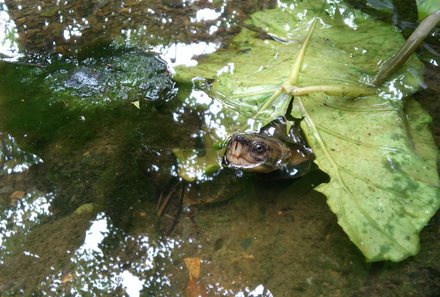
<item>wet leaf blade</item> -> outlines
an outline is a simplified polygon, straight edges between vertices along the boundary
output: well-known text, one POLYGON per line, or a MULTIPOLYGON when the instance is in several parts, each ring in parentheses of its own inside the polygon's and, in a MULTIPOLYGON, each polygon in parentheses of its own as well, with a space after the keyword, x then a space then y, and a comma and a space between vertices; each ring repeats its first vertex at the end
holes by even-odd
MULTIPOLYGON (((327 196, 327 202, 338 218, 338 222, 353 241, 370 261, 385 260, 399 261, 418 252, 419 247, 418 234, 430 218, 440 206, 438 183, 436 172, 434 147, 430 133, 426 128, 418 134, 430 143, 428 152, 420 152, 408 141, 410 136, 399 109, 390 104, 388 108, 383 107, 379 110, 365 109, 358 101, 344 106, 351 109, 342 111, 331 105, 332 97, 311 96, 308 98, 301 98, 303 112, 307 117, 305 123, 315 154, 320 156, 317 160, 319 167, 331 176, 331 183, 320 185, 317 189, 327 196), (349 128, 336 124, 329 128, 325 125, 332 117, 331 122, 340 123, 357 121, 364 124, 349 128), (323 102, 328 102, 327 107, 323 107, 323 102), (376 114, 373 118, 370 113, 376 114)), ((413 110, 418 108, 416 114, 425 118, 424 125, 428 123, 426 116, 417 105, 411 102, 413 110)), ((413 121, 420 123, 414 115, 413 121)), ((377 98, 369 98, 373 103, 377 98)))

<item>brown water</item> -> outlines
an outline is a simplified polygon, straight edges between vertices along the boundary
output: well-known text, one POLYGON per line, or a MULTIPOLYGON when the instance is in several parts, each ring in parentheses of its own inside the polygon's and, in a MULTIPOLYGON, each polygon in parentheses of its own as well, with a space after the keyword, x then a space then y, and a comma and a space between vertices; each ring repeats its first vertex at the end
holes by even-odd
MULTIPOLYGON (((70 68, 57 69, 66 60, 49 54, 58 53, 73 58, 67 61, 76 65, 75 55, 96 61, 109 54, 101 45, 112 41, 158 51, 169 64, 191 63, 194 55, 208 53, 226 46, 231 36, 239 31, 243 20, 252 12, 277 5, 270 1, 195 1, 191 5, 176 1, 77 1, 55 5, 55 1, 1 1, 3 15, 10 16, 5 26, 13 33, 12 20, 16 25, 17 37, 12 39, 0 68, 4 74, 0 79, 0 138, 1 142, 0 191, 0 296, 184 296, 189 281, 184 259, 197 258, 202 261, 198 288, 211 296, 440 296, 440 217, 438 213, 421 233, 421 249, 418 255, 399 263, 367 263, 339 226, 335 216, 326 205, 325 196, 311 189, 311 184, 324 181, 324 176, 310 176, 295 182, 265 182, 251 176, 239 178, 226 172, 215 181, 201 185, 187 185, 186 202, 177 224, 168 236, 156 230, 156 206, 159 195, 177 186, 171 169, 175 166, 171 149, 175 143, 188 147, 197 146, 201 113, 188 103, 173 99, 163 104, 151 104, 139 110, 132 105, 119 102, 96 106, 84 100, 72 103, 57 99, 39 77, 39 64, 52 60, 54 80, 70 68), (15 62, 18 53, 25 53, 31 58, 15 62), (196 199, 218 203, 193 204, 196 199), (23 79, 33 88, 23 88, 23 79)), ((429 38, 419 53, 426 65, 426 88, 415 96, 434 118, 432 127, 438 146, 440 142, 439 42, 437 34, 429 38)), ((358 4, 369 12, 410 31, 416 20, 407 7, 397 7, 392 15, 358 4)), ((168 230, 173 221, 162 220, 161 228, 168 230)), ((181 95, 190 90, 180 89, 181 95)))

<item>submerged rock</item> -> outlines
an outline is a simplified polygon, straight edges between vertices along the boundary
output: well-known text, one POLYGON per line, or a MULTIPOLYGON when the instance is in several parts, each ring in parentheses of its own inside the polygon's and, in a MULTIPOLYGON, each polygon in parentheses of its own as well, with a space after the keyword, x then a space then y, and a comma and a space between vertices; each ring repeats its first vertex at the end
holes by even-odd
POLYGON ((177 93, 177 88, 174 81, 171 78, 166 63, 152 53, 148 53, 137 50, 131 50, 118 53, 113 52, 111 56, 106 55, 99 57, 88 58, 81 61, 63 61, 64 63, 53 72, 47 75, 47 81, 49 88, 53 90, 55 94, 55 100, 73 100, 81 105, 96 104, 100 104, 110 102, 116 102, 124 100, 131 102, 139 101, 152 102, 166 102, 172 99, 177 93))

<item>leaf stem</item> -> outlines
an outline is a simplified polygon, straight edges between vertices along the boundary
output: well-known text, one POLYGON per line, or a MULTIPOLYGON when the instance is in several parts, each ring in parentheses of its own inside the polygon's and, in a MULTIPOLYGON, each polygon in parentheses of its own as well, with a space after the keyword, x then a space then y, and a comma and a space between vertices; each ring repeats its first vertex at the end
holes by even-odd
POLYGON ((288 78, 282 86, 273 93, 273 94, 255 114, 252 118, 255 119, 270 106, 272 105, 276 98, 286 91, 286 87, 294 86, 298 81, 300 69, 304 59, 306 50, 308 46, 318 18, 315 18, 312 23, 310 28, 298 54, 292 67, 292 70, 288 78))
POLYGON ((305 40, 302 45, 294 64, 293 65, 291 73, 286 82, 285 85, 296 85, 298 82, 299 75, 300 69, 304 60, 306 50, 308 46, 317 21, 317 18, 315 18, 310 27, 307 35, 305 40))
POLYGON ((271 106, 274 101, 277 97, 283 93, 283 89, 281 87, 276 91, 274 93, 265 103, 257 112, 252 118, 254 119, 258 118, 258 116, 270 106, 271 106))
POLYGON ((298 87, 290 85, 285 85, 282 87, 284 91, 294 96, 299 96, 317 92, 323 92, 329 95, 340 96, 349 96, 356 97, 361 96, 372 95, 376 93, 376 89, 370 88, 369 87, 341 85, 319 85, 303 87, 298 87))

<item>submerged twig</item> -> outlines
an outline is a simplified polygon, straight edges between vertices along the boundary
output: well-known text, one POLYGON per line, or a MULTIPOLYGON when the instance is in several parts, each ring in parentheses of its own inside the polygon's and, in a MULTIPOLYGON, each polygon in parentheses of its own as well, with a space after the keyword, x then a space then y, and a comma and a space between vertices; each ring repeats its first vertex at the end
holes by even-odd
POLYGON ((411 55, 420 45, 427 36, 431 31, 440 21, 440 10, 439 10, 429 16, 421 22, 402 47, 389 59, 385 63, 381 65, 379 70, 373 80, 373 85, 378 86, 389 77, 401 66, 406 62, 411 55))
POLYGON ((0 169, 2 169, 5 165, 7 160, 6 159, 7 146, 6 143, 6 135, 4 134, 0 131, 0 142, 2 150, 0 156, 1 154, 0 165, 0 169))
POLYGON ((169 204, 170 201, 172 197, 176 191, 177 187, 180 184, 178 184, 174 186, 167 195, 167 196, 164 197, 162 192, 160 195, 158 203, 156 207, 157 212, 156 213, 157 217, 161 217, 164 211, 169 204))

